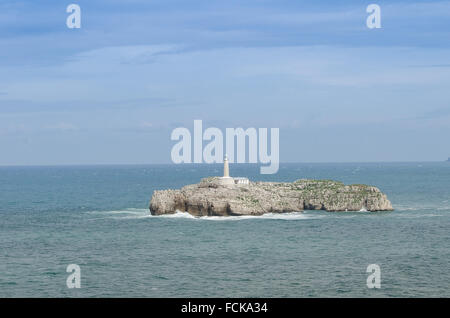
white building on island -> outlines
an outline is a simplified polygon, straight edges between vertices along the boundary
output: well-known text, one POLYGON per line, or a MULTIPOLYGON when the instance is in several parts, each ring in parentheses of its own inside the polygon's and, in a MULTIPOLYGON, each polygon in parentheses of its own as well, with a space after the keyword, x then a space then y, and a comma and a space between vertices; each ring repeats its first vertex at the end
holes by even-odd
POLYGON ((225 155, 224 162, 224 173, 223 177, 220 178, 221 182, 225 185, 248 185, 249 183, 249 179, 244 177, 236 177, 234 178, 229 176, 229 164, 228 160, 227 155, 225 155))

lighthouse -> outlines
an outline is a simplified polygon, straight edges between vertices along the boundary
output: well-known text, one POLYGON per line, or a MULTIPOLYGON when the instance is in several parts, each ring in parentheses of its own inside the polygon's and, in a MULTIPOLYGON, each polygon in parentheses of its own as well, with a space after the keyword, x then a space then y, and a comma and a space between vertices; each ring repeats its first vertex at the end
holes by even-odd
POLYGON ((230 177, 229 174, 229 164, 227 155, 225 155, 224 160, 224 173, 223 177, 225 178, 229 178, 230 177))
POLYGON ((223 177, 220 177, 219 179, 220 184, 227 186, 234 186, 235 184, 234 178, 230 177, 229 172, 229 164, 227 155, 225 155, 224 160, 224 164, 223 177))
POLYGON ((227 155, 226 154, 224 158, 224 162, 223 177, 218 178, 220 184, 227 186, 242 185, 247 185, 250 183, 249 182, 248 178, 240 177, 230 177, 229 168, 229 163, 227 155))

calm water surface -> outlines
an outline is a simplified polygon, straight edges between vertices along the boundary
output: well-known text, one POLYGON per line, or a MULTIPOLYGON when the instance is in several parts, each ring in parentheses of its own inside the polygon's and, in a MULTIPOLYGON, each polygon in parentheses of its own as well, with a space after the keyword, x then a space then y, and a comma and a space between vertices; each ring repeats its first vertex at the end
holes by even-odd
POLYGON ((231 165, 232 175, 267 181, 293 181, 300 178, 334 179, 349 183, 365 183, 377 186, 388 195, 394 206, 395 212, 366 213, 362 212, 334 213, 315 211, 248 218, 242 217, 220 218, 193 218, 186 214, 157 217, 149 215, 148 206, 152 192, 156 189, 176 188, 199 181, 202 177, 221 174, 221 165, 185 165, 42 167, 0 167, 0 297, 307 297, 401 297, 450 296, 450 163, 407 163, 355 164, 284 164, 277 175, 260 175, 258 165, 231 165), (66 288, 66 266, 73 263, 81 266, 81 289, 66 288), (380 290, 368 289, 366 268, 370 264, 378 264, 381 268, 382 285, 380 290))

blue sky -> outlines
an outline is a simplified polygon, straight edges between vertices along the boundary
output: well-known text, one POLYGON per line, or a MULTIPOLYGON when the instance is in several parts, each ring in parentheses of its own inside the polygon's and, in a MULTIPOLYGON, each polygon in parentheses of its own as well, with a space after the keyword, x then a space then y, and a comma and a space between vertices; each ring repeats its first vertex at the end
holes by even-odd
POLYGON ((0 165, 152 163, 170 163, 171 132, 174 128, 182 126, 193 130, 193 119, 202 119, 204 127, 280 127, 280 162, 411 161, 445 160, 450 154, 450 1, 246 1, 198 1, 142 0, 18 1, 0 0, 0 165), (66 7, 71 3, 79 4, 82 11, 82 28, 77 30, 66 28, 66 7), (382 29, 366 28, 366 8, 372 2, 381 6, 382 29))

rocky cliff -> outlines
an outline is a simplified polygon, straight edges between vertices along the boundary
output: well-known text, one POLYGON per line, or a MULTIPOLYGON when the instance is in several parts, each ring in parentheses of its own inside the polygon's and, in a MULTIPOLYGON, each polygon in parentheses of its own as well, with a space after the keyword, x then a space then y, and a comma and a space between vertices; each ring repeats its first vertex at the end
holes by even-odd
POLYGON ((219 178, 205 178, 198 184, 188 185, 178 190, 160 190, 153 193, 150 205, 150 210, 153 215, 171 214, 177 211, 186 211, 195 216, 259 215, 270 212, 275 213, 309 210, 344 211, 388 211, 393 210, 392 205, 385 195, 376 187, 358 184, 352 185, 345 185, 341 182, 326 180, 311 180, 301 179, 292 183, 270 182, 251 182, 247 185, 222 185, 219 178))

